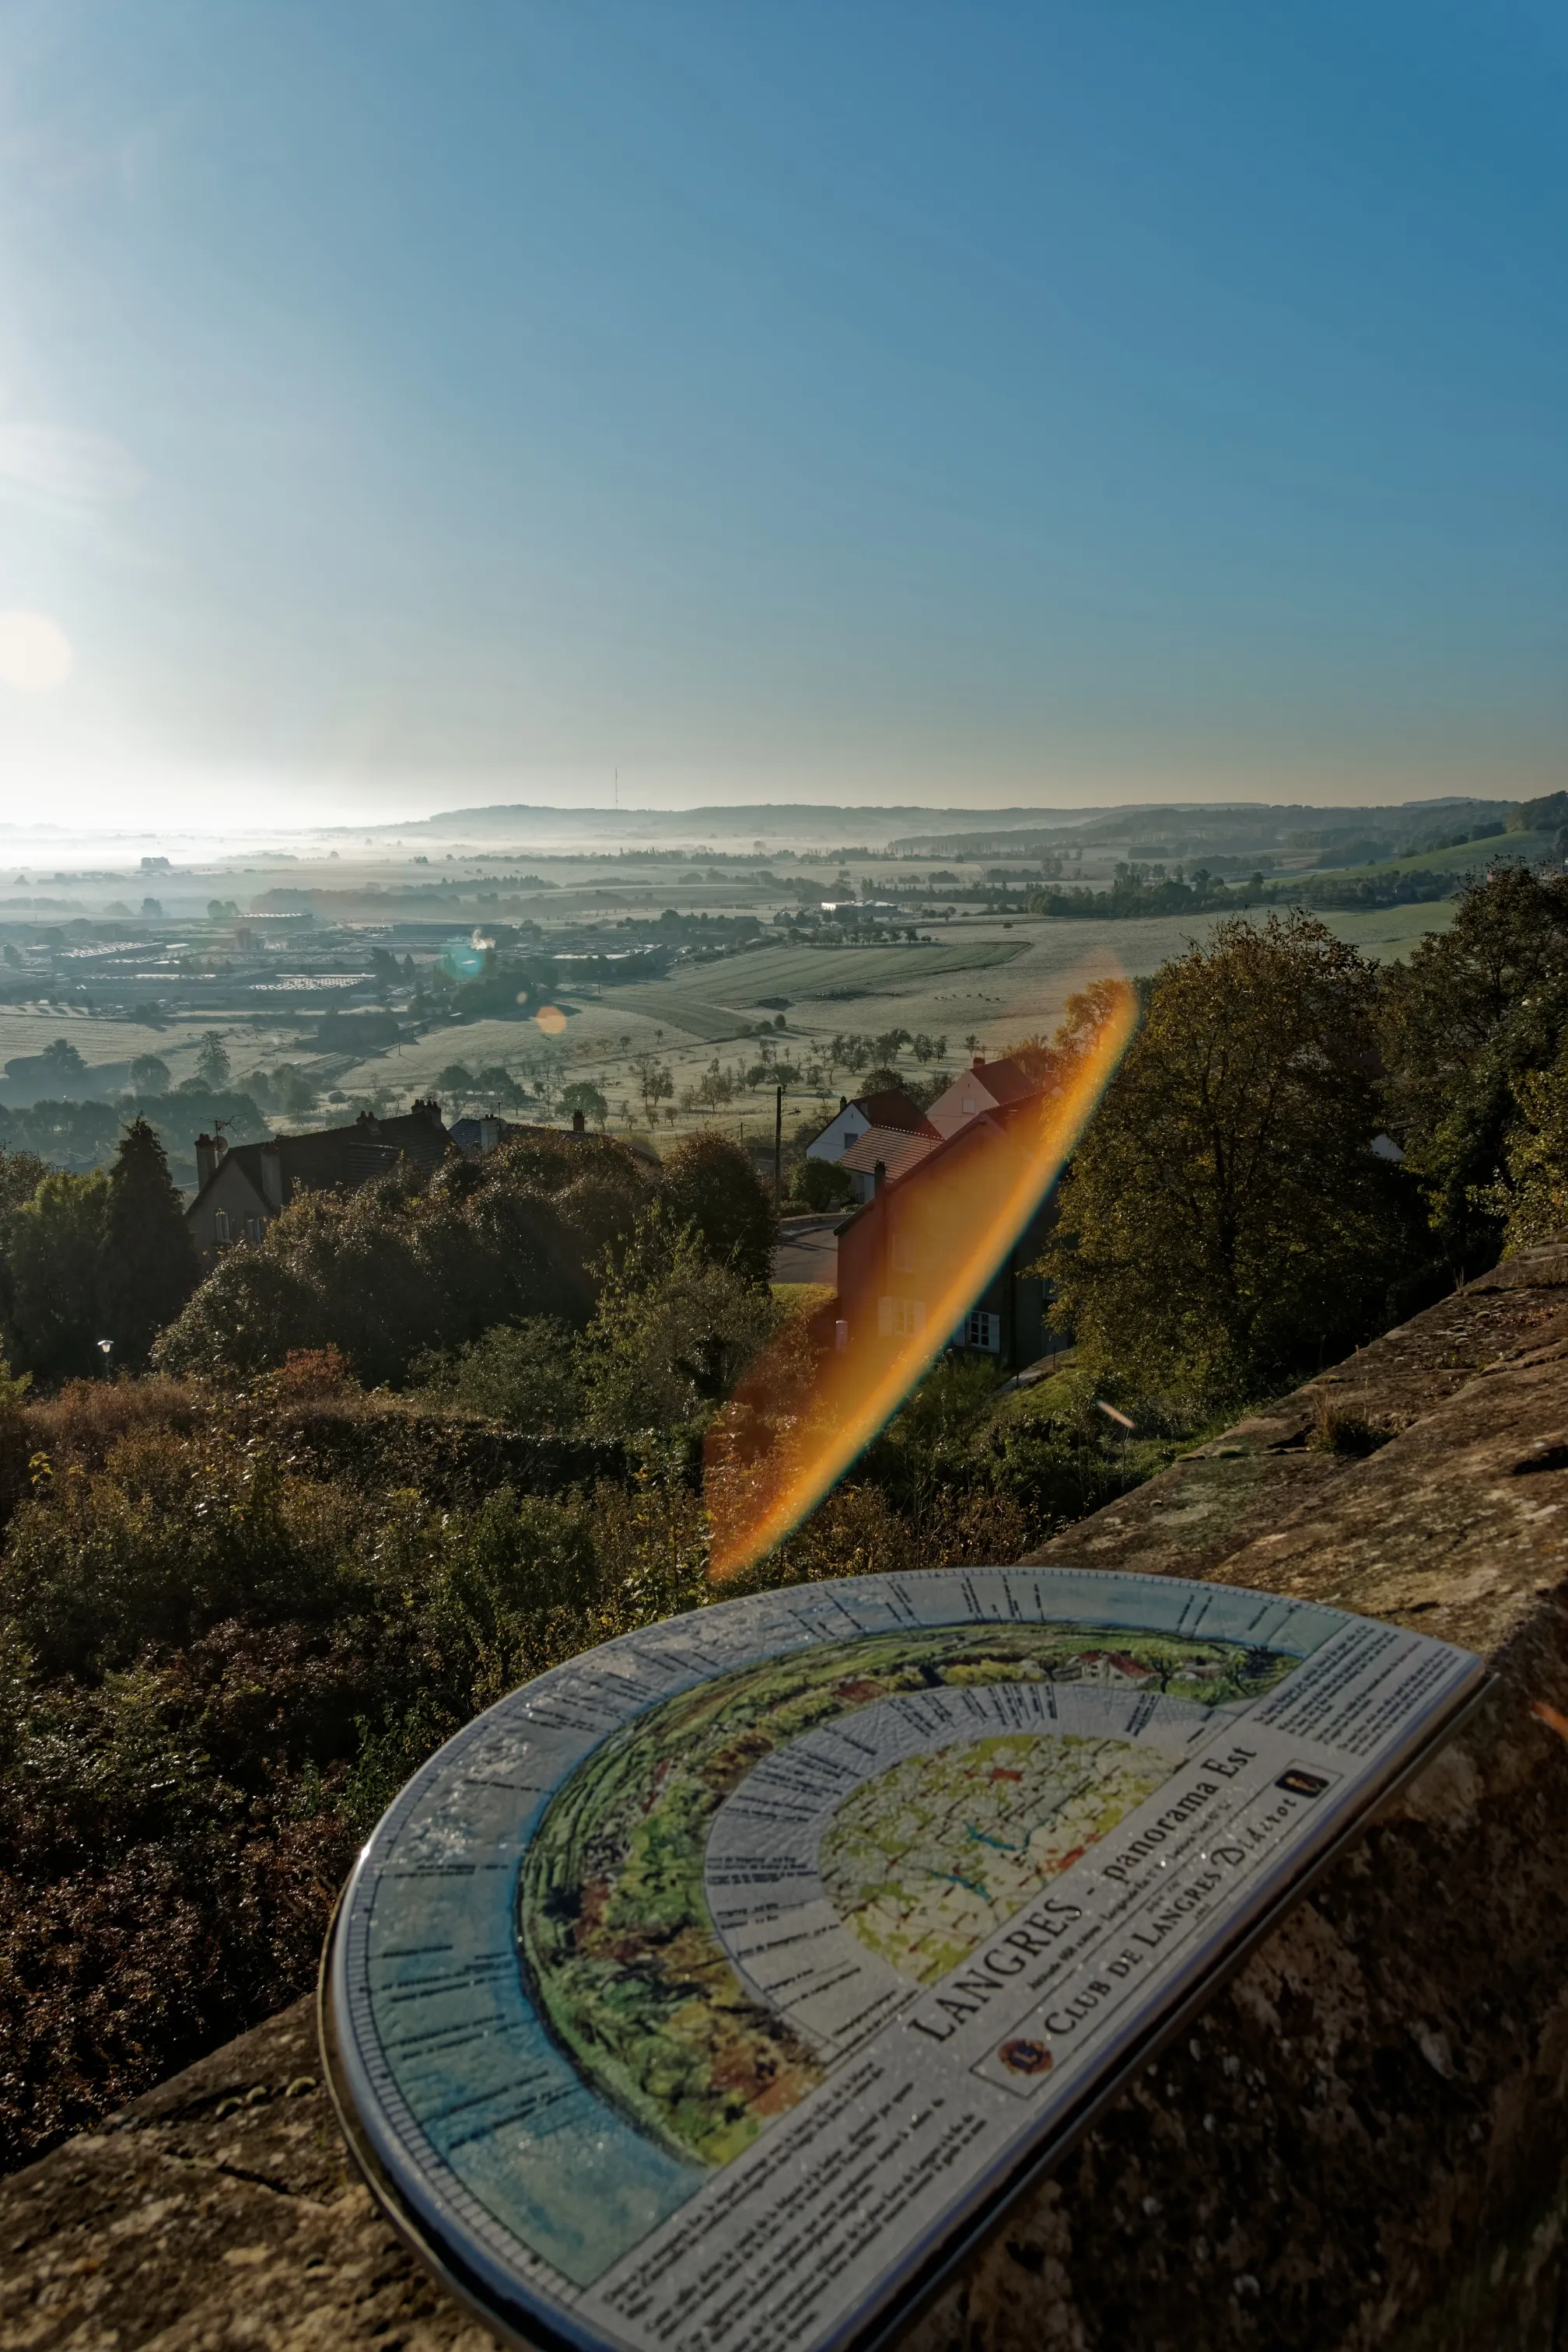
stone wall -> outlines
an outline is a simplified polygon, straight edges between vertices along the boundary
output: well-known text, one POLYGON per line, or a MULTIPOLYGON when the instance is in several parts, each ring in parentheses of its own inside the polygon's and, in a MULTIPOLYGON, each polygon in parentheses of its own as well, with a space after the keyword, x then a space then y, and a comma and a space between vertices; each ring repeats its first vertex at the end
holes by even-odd
MULTIPOLYGON (((1542 2352, 1568 2342, 1563 2234, 1568 2197, 1568 1738, 1531 1710, 1568 1702, 1568 1247, 1516 1259, 1044 1548, 1040 1559, 1195 1575, 1311 1597, 1415 1626, 1487 1654, 1499 1680, 1484 1709, 1114 2106, 1053 2179, 1033 2190, 902 2340, 904 2352, 1192 2352, 1234 2346, 1305 2352, 1542 2352), (1324 1448, 1337 1423, 1342 1444, 1384 1441, 1369 1454, 1324 1448)), ((489 2340, 405 2256, 350 2170, 321 2085, 310 2006, 300 2003, 0 2187, 0 2352, 216 2352, 258 2345, 274 2351, 478 2352, 489 2340)))

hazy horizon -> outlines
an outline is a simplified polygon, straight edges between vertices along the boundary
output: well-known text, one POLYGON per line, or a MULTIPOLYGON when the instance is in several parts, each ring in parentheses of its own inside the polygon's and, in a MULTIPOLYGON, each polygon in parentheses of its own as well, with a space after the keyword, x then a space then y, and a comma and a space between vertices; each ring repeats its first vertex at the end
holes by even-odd
MULTIPOLYGON (((1438 810, 1473 796, 1442 795, 1385 803, 1268 802, 1247 798, 977 806, 910 802, 695 803, 664 808, 493 803, 383 819, 363 812, 353 824, 321 818, 312 824, 200 824, 145 821, 96 825, 42 820, 30 824, 0 819, 0 869, 13 870, 63 856, 76 863, 184 847, 199 860, 251 855, 289 855, 283 845, 296 842, 306 854, 329 843, 390 854, 416 835, 455 845, 470 837, 542 856, 579 848, 602 852, 643 842, 678 845, 683 837, 676 821, 689 817, 689 842, 732 835, 731 853, 756 824, 784 850, 795 836, 831 846, 829 835, 798 822, 816 811, 840 821, 840 834, 861 828, 889 839, 901 833, 963 829, 994 821, 1000 835, 1042 823, 1070 826, 1116 814, 1269 810, 1309 817, 1352 811, 1438 810)), ((769 845, 747 838, 745 847, 769 845)))

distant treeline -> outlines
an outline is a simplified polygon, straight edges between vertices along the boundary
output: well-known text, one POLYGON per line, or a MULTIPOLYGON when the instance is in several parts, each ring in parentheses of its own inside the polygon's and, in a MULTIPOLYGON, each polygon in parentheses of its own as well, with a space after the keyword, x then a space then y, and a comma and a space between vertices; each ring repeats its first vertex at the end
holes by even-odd
POLYGON ((195 1177, 194 1139, 220 1122, 231 1144, 264 1139, 271 1130, 250 1094, 187 1084, 172 1092, 103 1101, 44 1100, 19 1110, 0 1106, 0 1151, 33 1154, 52 1168, 80 1171, 109 1165, 129 1122, 139 1116, 147 1121, 179 1175, 195 1177))
POLYGON ((1201 866, 1188 879, 1178 877, 1157 877, 1134 868, 1118 874, 1107 889, 1046 884, 1030 890, 1025 902, 1028 911, 1058 918, 1093 918, 1142 917, 1225 910, 1234 912, 1262 895, 1262 876, 1254 877, 1251 884, 1232 888, 1201 866))
POLYGON ((1321 910, 1389 907, 1404 904, 1434 901, 1458 895, 1467 877, 1429 868, 1406 871, 1394 870, 1361 877, 1316 876, 1272 885, 1267 896, 1321 910))

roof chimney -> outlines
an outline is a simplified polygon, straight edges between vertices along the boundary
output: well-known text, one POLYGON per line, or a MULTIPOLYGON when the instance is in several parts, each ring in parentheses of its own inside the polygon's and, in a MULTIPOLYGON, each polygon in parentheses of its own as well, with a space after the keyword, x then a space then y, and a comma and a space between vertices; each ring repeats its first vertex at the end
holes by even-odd
POLYGON ((848 1105, 848 1097, 841 1094, 839 1106, 840 1113, 847 1108, 848 1105))
POLYGON ((886 1181, 887 1171, 885 1162, 879 1160, 875 1164, 873 1173, 874 1194, 881 1194, 886 1181))
POLYGON ((574 1135, 581 1136, 585 1133, 585 1114, 582 1108, 575 1108, 572 1116, 572 1130, 574 1135))
POLYGON ((982 1053, 976 1052, 973 1056, 972 1066, 975 1069, 984 1068, 985 1064, 985 1055, 982 1053))
POLYGON ((259 1171, 263 1198, 269 1207, 279 1210, 283 1207, 283 1173, 280 1146, 276 1139, 262 1143, 259 1150, 259 1171))
POLYGON ((205 1132, 195 1138, 195 1144, 198 1190, 205 1187, 216 1171, 219 1156, 218 1147, 212 1136, 205 1132))

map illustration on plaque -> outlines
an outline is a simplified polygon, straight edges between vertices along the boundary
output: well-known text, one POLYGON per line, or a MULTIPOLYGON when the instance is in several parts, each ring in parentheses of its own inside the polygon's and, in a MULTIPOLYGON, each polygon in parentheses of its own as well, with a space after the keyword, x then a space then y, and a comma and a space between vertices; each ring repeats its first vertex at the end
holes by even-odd
POLYGON ((1467 1654, 1410 1633, 1275 1597, 1170 1580, 1020 1569, 865 1578, 723 1602, 611 1643, 518 1691, 450 1743, 401 1794, 363 1853, 335 1927, 326 1985, 329 2063, 352 2141, 388 2210, 449 2282, 517 2341, 689 2352, 765 2352, 867 2341, 953 2243, 1059 2144, 1092 2099, 1475 1695, 1482 1671, 1467 1654))
MULTIPOLYGON (((1152 1713, 1128 1699, 1180 1696, 1193 1710, 1267 1689, 1294 1661, 1233 1644, 1131 1637, 1115 1629, 1032 1626, 879 1635, 742 1669, 656 1706, 595 1753, 553 1799, 531 1843, 520 1884, 519 1939, 544 2017, 585 2074, 672 2152, 712 2166, 742 2152, 766 2122, 816 2086, 847 2035, 863 2032, 902 1991, 943 1975, 1169 1777, 1186 1751, 1171 1740, 1107 1736, 1110 1725, 1152 1713), (766 1955, 787 1950, 790 1987, 783 2001, 766 1955), (1059 1709, 1070 1691, 1084 1729, 1066 1731, 1059 1709), (811 1906, 831 1916, 799 1926, 806 1886, 811 1906), (781 1900, 790 1904, 782 1933, 772 1919, 781 1900)), ((1189 1727, 1188 1711, 1165 1707, 1161 1723, 1189 1727)))

